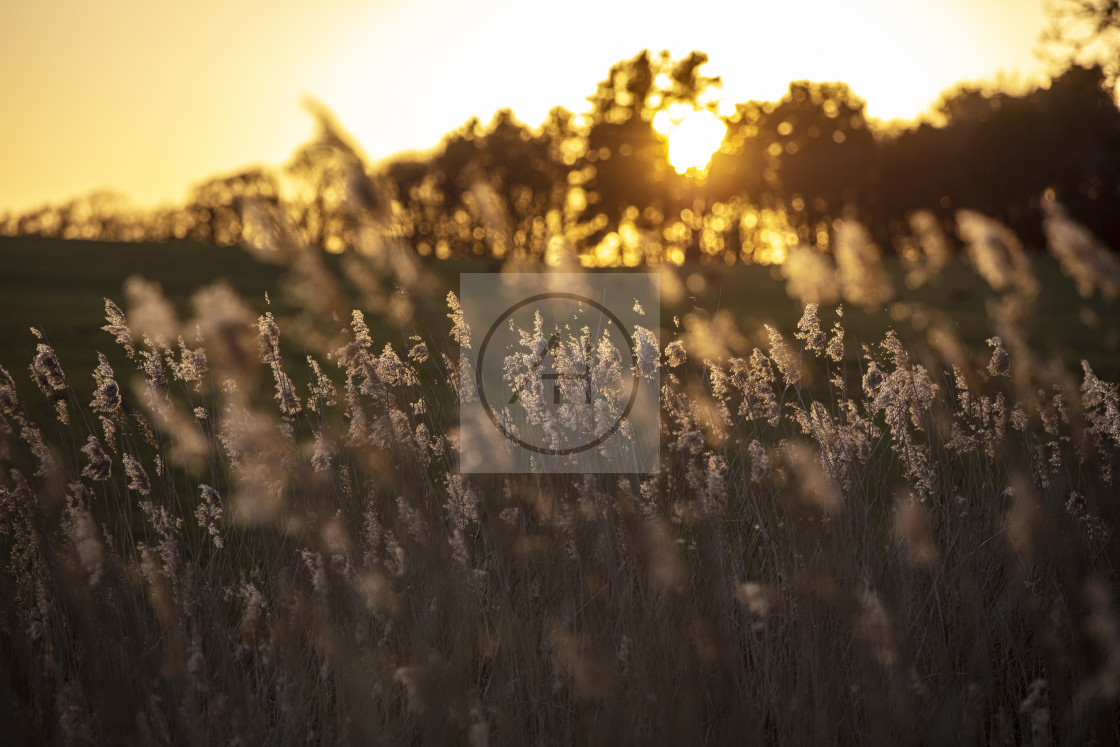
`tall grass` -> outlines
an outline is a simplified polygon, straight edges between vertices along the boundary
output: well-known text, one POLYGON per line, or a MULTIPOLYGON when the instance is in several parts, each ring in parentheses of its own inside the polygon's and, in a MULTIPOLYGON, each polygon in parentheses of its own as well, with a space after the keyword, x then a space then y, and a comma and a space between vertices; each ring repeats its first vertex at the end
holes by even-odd
MULTIPOLYGON (((889 335, 862 349, 845 332, 841 313, 810 302, 792 340, 775 331, 747 358, 729 355, 715 330, 667 328, 662 344, 662 466, 658 475, 461 475, 455 470, 460 322, 407 255, 387 243, 349 262, 344 287, 312 253, 277 239, 271 251, 290 265, 302 314, 287 320, 254 313, 224 285, 199 291, 194 319, 182 323, 154 287, 133 283, 127 313, 107 299, 104 344, 115 338, 128 372, 101 355, 92 402, 77 401, 64 366, 44 337, 27 377, 0 368, 0 731, 15 742, 60 743, 749 743, 1115 743, 1120 678, 1120 622, 1115 569, 1116 467, 1120 449, 1120 395, 1085 363, 1080 381, 1037 360, 1016 336, 1016 316, 1037 290, 1019 246, 977 214, 960 218, 978 268, 1008 287, 984 361, 938 331, 937 359, 889 335), (346 306, 347 289, 359 291, 362 307, 399 340, 379 350, 366 315, 346 306), (49 401, 54 420, 34 422, 23 401, 49 401)), ((879 303, 889 295, 863 230, 849 226, 842 237, 839 278, 847 301, 879 303)), ((1062 256, 1103 258, 1053 210, 1051 232, 1082 241, 1062 256)), ((1089 291, 1103 276, 1078 275, 1089 291)), ((811 277, 790 287, 821 288, 811 277)))

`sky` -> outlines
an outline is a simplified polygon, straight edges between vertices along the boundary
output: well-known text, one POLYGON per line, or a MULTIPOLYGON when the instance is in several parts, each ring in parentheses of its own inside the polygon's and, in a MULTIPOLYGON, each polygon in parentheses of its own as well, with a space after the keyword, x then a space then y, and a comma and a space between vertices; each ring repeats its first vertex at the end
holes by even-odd
POLYGON ((142 206, 184 200, 192 183, 253 164, 279 165, 313 133, 314 124, 299 102, 309 95, 326 104, 374 162, 405 150, 427 150, 473 115, 487 122, 498 108, 510 107, 525 124, 538 125, 553 105, 581 111, 610 66, 645 49, 671 51, 678 59, 696 48, 710 55, 703 72, 723 77, 723 95, 731 101, 779 99, 791 80, 845 81, 868 102, 868 115, 884 119, 915 117, 957 81, 989 79, 1000 73, 1030 78, 1041 72, 1033 53, 1044 19, 1041 0, 693 0, 514 2, 510 0, 320 0, 315 4, 290 0, 105 1, 17 0, 0 6, 0 210, 22 210, 106 187, 123 193, 142 206))

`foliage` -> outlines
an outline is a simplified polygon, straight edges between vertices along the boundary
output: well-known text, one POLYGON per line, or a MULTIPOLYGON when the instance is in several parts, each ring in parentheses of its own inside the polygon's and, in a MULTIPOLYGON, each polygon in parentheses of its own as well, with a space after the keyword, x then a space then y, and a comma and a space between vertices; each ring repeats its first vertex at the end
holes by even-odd
MULTIPOLYGON (((455 471, 458 309, 454 296, 444 306, 424 271, 366 207, 355 211, 364 252, 343 265, 369 314, 338 310, 346 291, 317 251, 281 243, 270 248, 288 266, 298 315, 256 314, 225 284, 201 289, 185 322, 150 283, 133 282, 126 310, 107 300, 104 344, 116 337, 119 365, 99 357, 92 399, 79 399, 51 344, 40 339, 28 374, 0 368, 0 662, 5 734, 15 742, 470 742, 952 742, 995 744, 1115 741, 1120 669, 1115 470, 1120 460, 1120 394, 1085 361, 1079 383, 1025 346, 1019 322, 1034 289, 1013 235, 986 215, 958 216, 970 256, 990 280, 1007 273, 985 351, 965 350, 947 326, 930 326, 932 357, 893 334, 864 346, 846 328, 847 313, 808 303, 792 339, 772 328, 750 343, 725 316, 691 313, 662 340, 662 469, 655 475, 461 475, 455 471), (372 328, 399 328, 406 344, 375 345, 372 328), (28 403, 38 400, 48 414, 32 418, 28 403)), ((883 281, 865 231, 851 222, 830 241, 845 248, 839 289, 847 298, 877 293, 883 281)), ((1096 256, 1055 207, 1051 225, 1072 261, 1096 256)), ((683 282, 665 267, 666 293, 683 282)), ((292 239, 275 226, 260 235, 292 239)))
POLYGON ((517 121, 509 110, 498 111, 488 125, 472 118, 430 154, 401 156, 373 169, 351 139, 320 105, 309 105, 321 131, 279 170, 256 168, 213 178, 195 187, 186 205, 140 214, 101 194, 0 219, 0 233, 114 240, 171 240, 253 245, 273 242, 259 231, 278 228, 292 241, 338 251, 360 249, 363 239, 355 233, 367 214, 423 256, 575 257, 587 265, 629 265, 686 260, 779 262, 797 244, 831 252, 826 240, 838 219, 860 219, 886 251, 896 250, 914 211, 927 210, 947 229, 957 209, 977 210, 1004 222, 1032 248, 1042 245, 1043 196, 1049 190, 1108 247, 1120 246, 1120 216, 1109 207, 1120 197, 1120 111, 1107 91, 1110 71, 1099 67, 1063 67, 1048 86, 1015 95, 967 85, 946 93, 928 119, 905 130, 868 120, 864 101, 843 83, 794 82, 779 102, 742 101, 729 111, 717 107, 719 79, 701 73, 708 57, 696 51, 679 60, 645 51, 613 66, 589 98, 590 111, 577 115, 557 107, 537 129, 517 121), (705 172, 680 175, 668 164, 666 136, 654 123, 676 107, 722 111, 728 133, 705 172), (769 223, 764 239, 756 226, 769 223))

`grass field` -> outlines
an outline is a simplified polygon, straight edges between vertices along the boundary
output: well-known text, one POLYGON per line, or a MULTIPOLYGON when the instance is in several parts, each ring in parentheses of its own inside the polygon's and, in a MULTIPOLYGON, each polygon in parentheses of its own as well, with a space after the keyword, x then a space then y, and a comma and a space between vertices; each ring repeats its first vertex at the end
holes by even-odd
MULTIPOLYGON (((995 325, 997 294, 963 261, 879 308, 808 306, 790 298, 779 268, 687 266, 662 275, 661 350, 648 350, 648 377, 662 386, 659 471, 651 474, 462 474, 456 465, 461 433, 454 405, 473 375, 456 361, 465 332, 454 296, 459 272, 495 270, 492 262, 409 263, 406 256, 330 257, 298 251, 271 265, 235 248, 111 245, 20 239, 0 242, 0 387, 0 734, 13 743, 470 744, 1114 744, 1120 741, 1120 595, 1117 584, 1120 441, 1116 302, 1082 300, 1053 260, 1033 256, 1032 283, 1001 294, 1003 302, 1034 300, 995 325), (124 308, 113 335, 103 331, 106 295, 124 308), (197 290, 221 279, 236 292, 197 290)), ((625 359, 602 347, 595 364, 596 406, 547 412, 528 389, 516 404, 576 433, 619 405, 610 398, 625 359)), ((522 338, 532 351, 552 344, 539 329, 522 338)), ((906 267, 889 260, 884 269, 898 290, 906 267)))
MULTIPOLYGON (((300 311, 285 292, 285 270, 279 265, 260 261, 241 248, 186 244, 134 244, 0 237, 0 362, 12 369, 23 368, 32 359, 37 341, 27 328, 35 325, 52 342, 67 368, 91 372, 97 363, 96 350, 112 353, 111 336, 101 331, 105 297, 124 305, 123 284, 133 274, 158 283, 183 320, 192 316, 191 295, 201 287, 224 279, 260 314, 266 309, 265 293, 271 297, 278 318, 300 311)), ((1098 374, 1110 380, 1120 379, 1120 302, 1080 298, 1072 281, 1062 273, 1056 260, 1040 254, 1032 259, 1043 288, 1024 325, 1030 346, 1041 356, 1057 359, 1075 373, 1082 358, 1088 359, 1098 374)), ((663 298, 662 328, 672 330, 672 319, 697 310, 709 318, 719 315, 730 317, 752 346, 766 340, 760 326, 767 322, 792 335, 802 306, 788 295, 777 267, 707 265, 679 268, 682 296, 663 298)), ((912 344, 922 342, 921 329, 915 330, 913 315, 917 311, 919 321, 943 319, 979 357, 987 349, 983 341, 993 334, 985 306, 994 295, 988 285, 964 261, 949 266, 938 279, 915 290, 906 289, 899 260, 885 263, 903 307, 892 313, 849 307, 845 323, 854 340, 868 342, 880 339, 888 327, 895 327, 912 344)), ((458 290, 458 273, 493 271, 497 266, 486 260, 431 261, 426 265, 444 290, 458 290)), ((72 383, 82 396, 92 393, 92 380, 80 376, 72 383)), ((377 339, 389 339, 390 332, 374 319, 370 321, 377 339)), ((338 278, 345 278, 338 261, 328 261, 328 266, 338 278)), ((352 287, 354 306, 361 307, 360 294, 352 287)))

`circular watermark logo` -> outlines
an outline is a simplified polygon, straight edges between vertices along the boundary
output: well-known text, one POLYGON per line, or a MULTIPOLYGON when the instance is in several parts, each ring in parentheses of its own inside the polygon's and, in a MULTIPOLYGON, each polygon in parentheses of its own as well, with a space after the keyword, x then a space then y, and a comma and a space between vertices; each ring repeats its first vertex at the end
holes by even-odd
POLYGON ((594 473, 640 473, 656 471, 659 445, 659 277, 649 272, 587 272, 573 273, 465 273, 460 276, 460 314, 453 308, 460 344, 457 375, 459 401, 458 466, 463 473, 520 473, 543 472, 594 473))
POLYGON ((637 351, 633 338, 619 318, 605 305, 585 296, 566 292, 549 292, 535 295, 517 302, 505 310, 488 329, 478 350, 476 380, 479 399, 492 423, 512 443, 539 454, 558 456, 576 454, 600 445, 615 433, 630 414, 638 397, 640 384, 637 351), (565 347, 564 334, 572 335, 588 309, 599 316, 600 329, 608 335, 621 336, 629 353, 629 391, 623 408, 593 433, 572 434, 566 441, 575 441, 564 446, 547 445, 515 428, 507 417, 508 407, 531 396, 546 404, 545 396, 551 394, 551 405, 562 406, 562 398, 583 397, 585 405, 592 406, 601 401, 595 374, 597 347, 576 344, 575 349, 583 353, 575 358, 562 352, 565 347), (536 347, 530 354, 520 353, 524 370, 520 375, 503 375, 498 383, 486 366, 488 353, 503 356, 503 373, 508 371, 506 354, 515 344, 525 344, 524 329, 516 324, 516 319, 527 311, 532 312, 535 338, 528 338, 536 347), (501 413, 494 407, 510 394, 501 413), (554 322, 551 329, 545 328, 545 318, 554 322))

